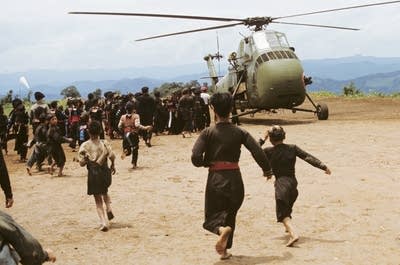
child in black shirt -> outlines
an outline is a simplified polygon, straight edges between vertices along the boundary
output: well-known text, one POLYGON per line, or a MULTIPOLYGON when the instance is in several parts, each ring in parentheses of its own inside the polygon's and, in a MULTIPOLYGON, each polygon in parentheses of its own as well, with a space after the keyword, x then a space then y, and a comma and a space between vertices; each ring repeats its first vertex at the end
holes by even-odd
POLYGON ((261 146, 268 138, 273 146, 265 148, 264 151, 270 161, 273 173, 275 176, 275 191, 276 209, 277 221, 282 222, 290 236, 290 238, 286 246, 289 247, 293 245, 299 238, 291 223, 291 217, 292 209, 298 195, 297 184, 297 180, 295 176, 295 169, 296 157, 299 157, 313 166, 324 170, 326 174, 330 175, 331 173, 328 167, 319 160, 301 149, 295 145, 285 144, 283 143, 286 134, 282 127, 275 125, 266 132, 264 140, 260 139, 261 146))

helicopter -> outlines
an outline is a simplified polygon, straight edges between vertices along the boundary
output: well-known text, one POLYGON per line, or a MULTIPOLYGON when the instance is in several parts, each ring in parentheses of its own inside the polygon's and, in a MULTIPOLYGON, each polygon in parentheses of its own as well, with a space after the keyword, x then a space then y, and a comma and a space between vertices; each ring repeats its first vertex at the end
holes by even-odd
POLYGON ((295 53, 294 47, 290 46, 285 34, 274 30, 266 29, 269 24, 274 23, 299 26, 303 26, 356 31, 361 29, 355 28, 334 26, 281 21, 283 19, 354 9, 400 3, 400 1, 389 1, 324 10, 309 12, 277 17, 264 16, 262 17, 236 18, 197 16, 166 14, 136 13, 94 12, 69 12, 69 14, 92 15, 125 16, 150 17, 183 19, 216 21, 233 23, 172 33, 138 39, 135 41, 141 41, 178 35, 238 26, 247 26, 251 32, 240 40, 237 51, 229 54, 228 59, 229 65, 227 74, 220 79, 215 70, 214 60, 220 60, 223 56, 218 52, 204 56, 214 91, 221 92, 230 92, 234 99, 234 108, 242 111, 234 116, 241 116, 256 113, 262 111, 276 112, 277 109, 288 109, 294 113, 298 111, 315 113, 319 120, 327 120, 329 116, 329 110, 326 103, 315 103, 306 91, 306 86, 312 83, 312 78, 305 75, 301 62, 295 53), (304 102, 306 98, 310 101, 314 109, 307 109, 299 107, 304 102))

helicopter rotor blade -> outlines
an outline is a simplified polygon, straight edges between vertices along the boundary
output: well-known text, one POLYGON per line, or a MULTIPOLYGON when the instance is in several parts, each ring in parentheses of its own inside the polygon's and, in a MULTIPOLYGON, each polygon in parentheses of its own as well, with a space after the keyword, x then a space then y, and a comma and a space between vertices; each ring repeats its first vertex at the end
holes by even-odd
POLYGON ((158 38, 166 37, 171 36, 184 34, 196 32, 211 30, 223 28, 232 27, 239 25, 243 25, 243 23, 241 21, 240 23, 236 23, 224 25, 217 26, 211 27, 203 28, 192 30, 184 31, 173 33, 160 35, 149 37, 144 38, 135 40, 136 41, 141 41, 158 38))
POLYGON ((68 14, 92 15, 101 15, 122 16, 129 16, 150 17, 156 17, 167 18, 188 19, 201 20, 222 21, 226 22, 237 21, 244 22, 245 20, 246 19, 228 18, 218 17, 196 16, 184 15, 162 14, 140 13, 108 12, 84 12, 78 11, 80 12, 69 12, 68 14))
POLYGON ((361 29, 355 28, 342 27, 336 26, 322 25, 314 24, 296 23, 287 22, 275 21, 270 22, 273 23, 281 24, 292 25, 307 26, 314 27, 329 28, 333 29, 350 30, 357 31, 361 29))
POLYGON ((316 14, 332 12, 340 11, 345 10, 361 8, 375 6, 391 4, 400 3, 400 1, 389 1, 387 2, 373 3, 369 4, 353 6, 346 7, 333 9, 317 11, 305 13, 297 14, 287 16, 275 17, 271 19, 273 20, 285 18, 289 18, 303 16, 311 15, 316 14))

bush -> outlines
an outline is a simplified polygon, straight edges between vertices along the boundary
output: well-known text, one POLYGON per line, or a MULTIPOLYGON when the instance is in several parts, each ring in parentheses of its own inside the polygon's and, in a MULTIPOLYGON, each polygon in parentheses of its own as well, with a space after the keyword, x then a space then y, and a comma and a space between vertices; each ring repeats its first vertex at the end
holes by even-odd
POLYGON ((362 92, 357 88, 356 87, 352 81, 349 85, 344 87, 343 90, 343 95, 346 96, 361 96, 362 94, 362 92))

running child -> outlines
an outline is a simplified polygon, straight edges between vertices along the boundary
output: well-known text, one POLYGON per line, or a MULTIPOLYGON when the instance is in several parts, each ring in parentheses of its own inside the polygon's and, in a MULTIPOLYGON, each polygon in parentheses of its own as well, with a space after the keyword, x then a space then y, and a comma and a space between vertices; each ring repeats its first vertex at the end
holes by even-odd
POLYGON ((57 117, 53 114, 49 114, 47 118, 49 121, 49 128, 47 132, 47 143, 49 148, 49 152, 54 161, 49 169, 49 173, 52 174, 56 165, 59 169, 58 176, 63 176, 63 171, 66 160, 65 153, 61 144, 67 142, 72 142, 72 138, 67 138, 63 136, 60 130, 57 125, 58 121, 57 117))
POLYGON ((327 166, 319 160, 301 149, 295 145, 283 143, 286 134, 283 128, 280 126, 274 125, 266 133, 264 139, 260 139, 261 146, 268 138, 273 146, 265 148, 264 151, 270 161, 273 173, 275 176, 275 190, 276 210, 277 222, 282 222, 286 230, 290 236, 289 240, 286 245, 287 247, 291 247, 299 238, 291 222, 291 215, 293 206, 298 196, 297 181, 295 174, 295 170, 296 156, 302 159, 313 166, 324 170, 326 174, 330 175, 332 173, 327 166))
POLYGON ((108 189, 111 183, 111 174, 115 174, 115 155, 112 150, 111 146, 106 140, 100 140, 100 136, 102 128, 99 122, 95 121, 91 121, 88 125, 88 130, 90 139, 81 145, 78 152, 79 162, 81 166, 87 166, 88 171, 87 192, 88 195, 93 195, 95 200, 97 212, 101 223, 99 230, 104 232, 108 231, 109 227, 108 220, 114 219, 114 217, 111 207, 111 200, 108 194, 108 189), (111 163, 110 168, 108 166, 107 159, 110 159, 111 163), (106 208, 104 211, 104 203, 106 208), (111 173, 108 176, 107 173, 111 173))

